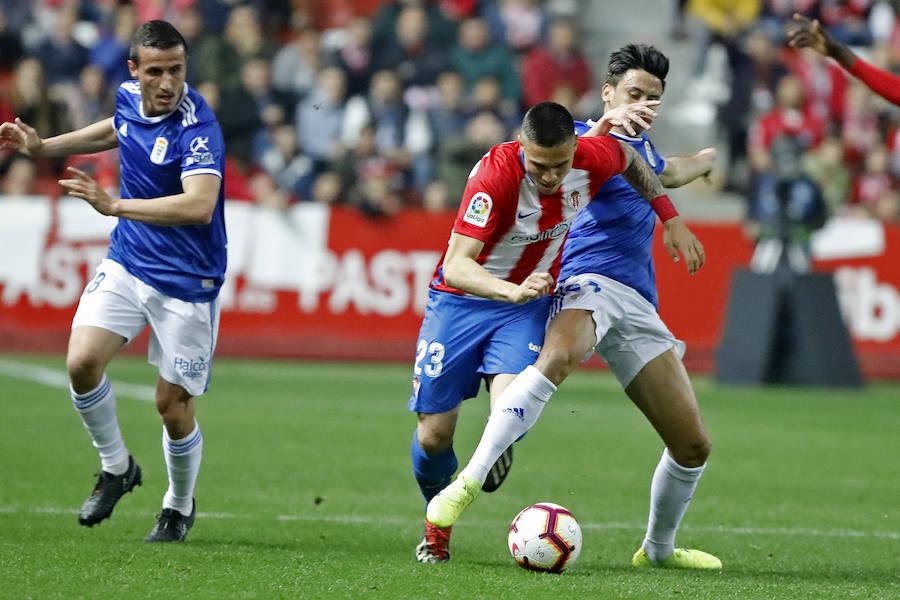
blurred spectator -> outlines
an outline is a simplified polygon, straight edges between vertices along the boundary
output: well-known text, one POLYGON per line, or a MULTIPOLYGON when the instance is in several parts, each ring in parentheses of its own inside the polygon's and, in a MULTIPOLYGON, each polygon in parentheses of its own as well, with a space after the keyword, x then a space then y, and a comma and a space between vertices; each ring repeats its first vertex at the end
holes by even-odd
POLYGON ((803 149, 814 148, 824 137, 824 123, 806 107, 802 84, 795 75, 786 75, 777 83, 775 108, 759 118, 752 128, 749 135, 749 152, 753 168, 758 173, 766 173, 772 169, 771 146, 778 138, 786 136, 796 138, 803 149))
POLYGON ((464 93, 465 85, 461 75, 455 71, 446 71, 437 78, 437 98, 426 110, 426 116, 431 135, 431 140, 433 147, 438 147, 443 144, 446 139, 462 131, 468 118, 465 105, 465 97, 464 93))
POLYGON ((287 191, 279 187, 273 178, 267 172, 261 171, 252 173, 248 180, 248 187, 255 203, 269 208, 282 209, 286 208, 291 202, 291 196, 287 191))
POLYGON ((24 53, 24 48, 21 37, 21 31, 11 27, 7 21, 4 11, 4 6, 0 3, 0 73, 6 72, 11 70, 24 53))
POLYGON ((298 106, 296 124, 299 138, 303 140, 304 150, 314 163, 316 173, 321 172, 327 162, 344 151, 341 141, 344 126, 346 81, 343 71, 336 67, 326 67, 319 72, 316 86, 298 106))
POLYGON ((34 56, 39 60, 45 71, 48 84, 52 85, 60 83, 74 82, 83 68, 89 61, 89 50, 76 41, 73 32, 77 17, 77 3, 62 3, 54 13, 52 32, 39 44, 34 56))
POLYGON ((108 86, 100 67, 90 64, 85 66, 80 75, 78 86, 69 88, 64 96, 71 119, 73 129, 80 129, 112 115, 115 110, 114 94, 116 87, 108 86))
POLYGON ((494 76, 486 76, 477 81, 471 95, 470 101, 472 113, 483 112, 490 112, 499 119, 507 132, 514 130, 520 124, 522 112, 517 107, 513 107, 502 101, 499 82, 494 76))
POLYGON ((442 45, 429 28, 426 9, 411 2, 397 16, 394 35, 382 41, 374 50, 373 70, 391 70, 396 72, 404 86, 430 86, 434 84, 439 74, 449 67, 449 58, 445 49, 449 45, 442 45))
POLYGON ((12 86, 8 93, 15 115, 36 129, 39 136, 43 138, 51 137, 73 129, 70 117, 64 103, 52 97, 48 88, 42 63, 36 58, 24 58, 17 66, 14 73, 12 86))
POLYGON ((506 140, 506 127, 492 112, 484 111, 475 115, 466 125, 465 129, 456 136, 445 141, 438 150, 437 179, 446 186, 446 196, 451 207, 456 207, 461 199, 468 176, 473 167, 490 148, 506 140))
POLYGON ((451 51, 451 62, 454 69, 462 75, 468 90, 472 90, 476 82, 482 78, 490 76, 495 77, 500 84, 500 92, 503 102, 512 110, 517 109, 521 102, 521 91, 518 74, 513 55, 502 45, 493 43, 490 39, 487 24, 480 18, 468 18, 459 27, 457 41, 451 51))
POLYGON ((284 124, 275 128, 271 135, 272 140, 270 146, 262 156, 260 163, 263 168, 281 188, 290 192, 302 200, 310 199, 314 173, 312 160, 302 153, 295 128, 290 124, 284 124))
POLYGON ((777 81, 787 72, 779 57, 779 51, 772 43, 765 31, 756 28, 744 38, 742 44, 729 48, 730 79, 727 87, 730 92, 728 99, 717 111, 717 121, 727 145, 730 166, 725 187, 738 192, 747 192, 749 167, 746 163, 748 129, 758 116, 771 110, 774 106, 773 92, 777 81))
POLYGON ((188 84, 196 88, 198 83, 204 80, 200 74, 199 74, 195 64, 197 56, 196 55, 204 35, 204 26, 200 12, 193 5, 178 12, 172 19, 172 23, 181 34, 187 45, 188 58, 190 65, 187 71, 187 80, 188 84))
POLYGON ((104 80, 115 86, 131 77, 127 63, 130 51, 131 37, 138 24, 136 11, 133 5, 124 3, 116 5, 113 15, 113 22, 112 27, 105 30, 98 41, 90 50, 90 62, 101 70, 104 80))
POLYGON ((377 151, 376 128, 367 124, 359 133, 358 142, 347 151, 333 160, 329 169, 337 175, 342 185, 342 196, 347 203, 355 207, 365 214, 372 216, 386 216, 396 214, 402 206, 401 198, 403 186, 402 175, 389 160, 377 151))
POLYGON ((575 26, 570 20, 561 19, 554 22, 549 28, 546 45, 536 47, 525 56, 522 63, 522 84, 524 100, 526 107, 551 99, 557 87, 561 85, 570 85, 580 100, 591 90, 592 83, 590 66, 585 56, 578 47, 575 26))
POLYGON ((865 157, 863 171, 859 174, 854 182, 850 206, 865 215, 886 221, 895 221, 898 217, 898 198, 896 181, 891 178, 888 169, 888 152, 886 146, 879 144, 871 149, 865 157))
POLYGON ((337 174, 330 172, 325 172, 318 176, 315 181, 313 186, 312 197, 312 202, 328 205, 338 203, 342 190, 341 180, 337 174))
POLYGON ((820 189, 829 214, 838 214, 846 209, 850 199, 851 185, 851 173, 844 163, 844 145, 839 135, 831 134, 826 136, 820 144, 813 151, 805 153, 802 159, 802 166, 803 172, 816 182, 820 189))
POLYGON ((870 150, 881 144, 884 139, 884 134, 880 126, 878 106, 882 105, 883 101, 871 93, 863 83, 857 80, 853 80, 847 93, 841 123, 841 133, 845 149, 844 159, 853 165, 860 165, 863 160, 870 150))
POLYGON ((204 37, 196 51, 196 56, 192 62, 198 80, 215 80, 223 91, 235 90, 240 84, 241 68, 245 61, 255 58, 272 59, 276 51, 276 47, 272 41, 266 38, 260 26, 256 10, 250 5, 239 5, 231 10, 222 37, 210 33, 204 37))
POLYGON ((273 85, 278 89, 294 93, 299 98, 303 98, 315 87, 317 74, 322 64, 322 59, 320 51, 320 33, 313 28, 303 28, 298 35, 277 51, 272 62, 272 77, 273 85))
POLYGON ((257 162, 266 146, 265 139, 268 131, 290 120, 290 115, 297 101, 290 94, 272 89, 269 64, 264 58, 251 58, 245 62, 240 71, 241 83, 236 89, 224 93, 222 101, 227 110, 220 111, 218 118, 229 153, 245 162, 257 162))
POLYGON ((483 16, 489 25, 494 40, 503 41, 514 52, 521 54, 529 50, 540 42, 544 26, 545 16, 539 0, 499 0, 485 4, 483 11, 483 16))
POLYGON ((373 17, 373 41, 376 53, 378 53, 391 44, 391 40, 397 35, 397 26, 402 12, 409 7, 413 7, 421 9, 425 23, 422 27, 428 30, 430 43, 439 48, 446 48, 454 43, 456 35, 456 25, 441 10, 435 3, 429 0, 390 0, 383 3, 373 17))
POLYGON ((351 19, 345 31, 345 41, 332 51, 329 61, 338 66, 344 71, 347 78, 347 93, 348 97, 366 93, 372 76, 372 52, 371 48, 372 40, 371 21, 367 18, 359 16, 351 19))
POLYGON ((24 196, 31 195, 36 193, 37 171, 35 164, 31 159, 17 154, 11 161, 7 171, 2 179, 2 188, 0 188, 0 195, 9 196, 24 196))
POLYGON ((762 0, 688 0, 685 9, 689 18, 687 22, 691 31, 695 46, 695 56, 693 64, 693 73, 701 74, 705 71, 707 51, 712 43, 719 43, 726 47, 738 43, 741 33, 751 28, 761 9, 762 0))
POLYGON ((868 16, 874 4, 873 0, 819 0, 819 17, 823 26, 827 27, 829 31, 837 42, 848 45, 865 46, 872 44, 872 36, 868 26, 868 16))

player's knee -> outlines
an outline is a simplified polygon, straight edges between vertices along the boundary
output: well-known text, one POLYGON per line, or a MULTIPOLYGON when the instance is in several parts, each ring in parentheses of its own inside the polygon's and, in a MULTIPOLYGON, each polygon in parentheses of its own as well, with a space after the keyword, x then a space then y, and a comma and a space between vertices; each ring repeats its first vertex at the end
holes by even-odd
POLYGON ((706 463, 711 452, 711 441, 708 436, 703 435, 682 445, 678 448, 669 448, 670 453, 675 462, 684 467, 693 468, 702 466, 706 463))
POLYGON ((560 346, 549 347, 545 346, 534 366, 545 375, 549 380, 558 385, 573 371, 577 368, 582 356, 568 347, 560 346))
POLYGON ((85 393, 92 390, 100 383, 103 373, 104 365, 91 354, 87 352, 71 351, 67 354, 66 361, 66 366, 72 386, 77 393, 85 393))
POLYGON ((419 445, 427 455, 433 455, 442 453, 451 447, 453 439, 453 431, 446 428, 438 427, 422 427, 420 424, 418 432, 419 445))

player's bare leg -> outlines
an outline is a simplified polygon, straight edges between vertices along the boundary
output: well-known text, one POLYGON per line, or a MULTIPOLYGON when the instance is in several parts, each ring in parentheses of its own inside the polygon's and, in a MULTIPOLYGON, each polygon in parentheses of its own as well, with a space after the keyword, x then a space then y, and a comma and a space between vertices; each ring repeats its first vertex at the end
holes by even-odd
POLYGON ((676 353, 670 349, 648 362, 625 389, 626 393, 645 415, 664 441, 666 448, 654 474, 651 486, 650 514, 646 536, 632 562, 637 566, 656 565, 689 568, 721 568, 721 563, 716 557, 697 550, 675 549, 674 544, 676 531, 686 511, 710 453, 711 443, 702 421, 700 410, 686 371, 676 353))
POLYGON ((70 336, 66 363, 71 385, 71 397, 74 407, 100 456, 101 462, 101 472, 91 493, 84 502, 79 512, 79 523, 90 527, 109 517, 120 498, 135 487, 141 484, 141 470, 130 456, 122 437, 117 418, 116 399, 109 381, 104 372, 105 368, 126 341, 124 337, 102 328, 90 326, 73 327, 70 336))
POLYGON ((169 486, 163 500, 162 510, 154 527, 144 540, 152 542, 172 542, 183 541, 194 522, 196 511, 193 492, 202 459, 203 440, 202 433, 195 419, 196 399, 182 387, 158 377, 156 393, 156 405, 163 422, 162 444, 167 469, 169 486))

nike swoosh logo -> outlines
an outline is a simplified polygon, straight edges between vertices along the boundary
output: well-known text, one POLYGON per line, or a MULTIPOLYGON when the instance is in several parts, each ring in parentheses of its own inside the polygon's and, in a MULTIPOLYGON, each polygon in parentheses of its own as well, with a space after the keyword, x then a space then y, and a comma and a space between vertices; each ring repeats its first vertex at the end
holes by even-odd
POLYGON ((539 210, 535 210, 527 213, 519 212, 518 212, 517 216, 519 219, 523 219, 533 215, 540 211, 539 210))

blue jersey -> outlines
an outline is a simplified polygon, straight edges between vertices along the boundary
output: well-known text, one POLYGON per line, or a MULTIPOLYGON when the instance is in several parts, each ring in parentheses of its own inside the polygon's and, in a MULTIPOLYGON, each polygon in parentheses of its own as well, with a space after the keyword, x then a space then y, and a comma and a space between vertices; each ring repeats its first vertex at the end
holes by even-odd
POLYGON ((114 121, 118 138, 121 167, 121 197, 126 198, 152 199, 183 193, 182 179, 195 174, 214 174, 223 180, 211 223, 203 225, 167 226, 153 225, 121 218, 112 233, 108 257, 123 265, 128 272, 166 295, 190 302, 206 302, 215 299, 223 282, 226 263, 226 236, 224 218, 224 141, 214 114, 200 95, 186 84, 179 105, 170 113, 154 117, 144 117, 139 82, 132 80, 121 84, 117 91, 114 121))
MULTIPOLYGON (((652 252, 652 245, 656 216, 651 206, 620 174, 606 181, 588 204, 576 217, 564 246, 559 281, 583 273, 600 274, 630 286, 658 308, 652 252)), ((659 155, 645 134, 638 138, 610 134, 618 139, 629 143, 647 162, 658 176, 665 169, 665 159, 659 155)), ((579 135, 588 130, 586 125, 576 121, 576 130, 579 135)))

